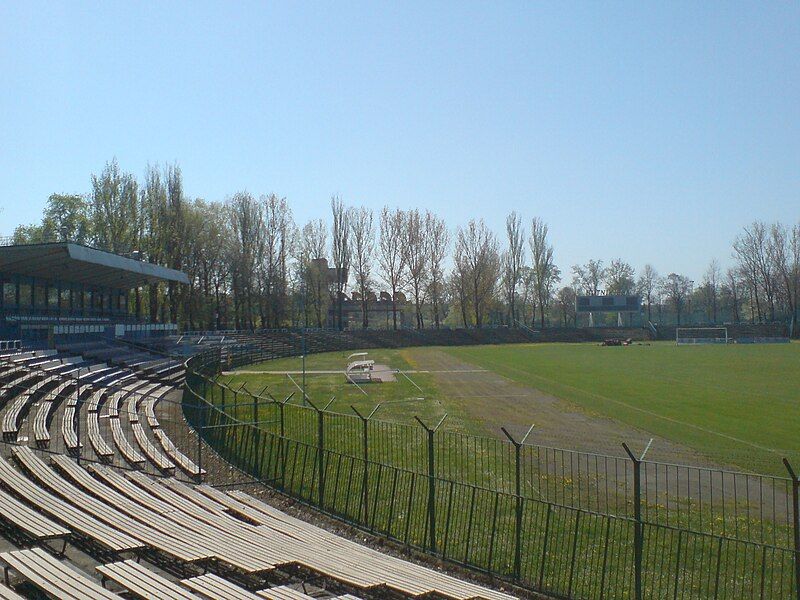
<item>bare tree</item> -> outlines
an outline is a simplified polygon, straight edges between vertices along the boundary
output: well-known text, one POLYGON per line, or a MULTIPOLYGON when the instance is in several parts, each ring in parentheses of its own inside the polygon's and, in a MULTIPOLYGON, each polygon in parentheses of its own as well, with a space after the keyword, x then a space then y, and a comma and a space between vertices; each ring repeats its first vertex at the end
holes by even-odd
POLYGON ((403 246, 404 262, 407 274, 406 278, 411 289, 415 307, 415 320, 417 329, 422 329, 424 325, 422 310, 427 284, 429 262, 428 239, 425 223, 418 210, 414 209, 405 213, 403 232, 403 246))
POLYGON ((750 226, 745 228, 743 232, 734 242, 733 249, 747 283, 756 314, 759 321, 764 320, 769 314, 769 320, 775 321, 775 303, 776 281, 773 261, 769 258, 768 237, 767 226, 763 222, 757 221, 750 226), (766 309, 761 302, 766 299, 766 309))
POLYGON ((535 289, 540 316, 540 326, 544 328, 546 312, 551 300, 555 285, 560 279, 560 272, 554 263, 553 248, 548 239, 548 227, 540 218, 533 218, 531 225, 531 231, 529 241, 530 246, 535 289))
POLYGON ((230 239, 223 205, 213 202, 209 203, 198 199, 191 203, 189 217, 193 234, 191 238, 195 241, 194 247, 187 252, 190 262, 196 263, 199 292, 202 299, 193 309, 200 314, 208 329, 221 329, 222 295, 223 287, 226 283, 228 262, 226 254, 230 239))
POLYGON ((576 315, 576 294, 574 289, 570 286, 564 286, 557 292, 556 302, 562 316, 563 326, 568 326, 570 321, 574 322, 576 315))
POLYGON ((734 323, 738 323, 741 319, 740 313, 741 297, 741 277, 738 269, 734 268, 730 268, 726 271, 725 282, 721 289, 721 294, 723 298, 727 300, 732 319, 734 323))
POLYGON ((380 225, 379 254, 379 261, 382 277, 391 290, 392 314, 393 329, 397 330, 397 307, 398 293, 402 290, 405 265, 405 254, 403 250, 404 213, 399 209, 391 210, 385 206, 381 212, 380 225))
POLYGON ((703 281, 701 287, 701 292, 706 309, 707 315, 712 323, 716 324, 718 319, 719 289, 721 272, 718 261, 713 258, 703 277, 703 281))
POLYGON ((633 294, 636 286, 635 277, 635 272, 632 266, 620 258, 613 260, 605 272, 606 288, 606 292, 611 295, 628 295, 633 294))
POLYGON ((321 219, 308 222, 303 228, 300 238, 298 262, 301 272, 301 281, 305 288, 304 299, 304 320, 308 325, 308 313, 312 315, 318 327, 323 327, 330 296, 327 263, 325 258, 328 241, 328 234, 325 222, 321 219))
POLYGON ((350 222, 353 253, 353 265, 356 285, 359 291, 362 314, 362 327, 366 329, 369 325, 369 305, 373 282, 372 277, 373 255, 375 247, 375 231, 372 211, 364 207, 351 209, 350 222))
MULTIPOLYGON (((166 166, 167 208, 167 232, 165 236, 165 258, 168 266, 177 270, 182 269, 184 257, 184 241, 186 237, 185 219, 186 211, 186 200, 183 189, 183 182, 181 168, 176 164, 166 166)), ((168 294, 170 309, 170 319, 172 323, 177 323, 181 291, 174 281, 168 281, 168 294)))
POLYGON ((262 300, 261 304, 262 324, 266 327, 278 327, 286 319, 288 296, 288 258, 293 236, 294 226, 291 211, 285 198, 271 194, 261 198, 262 211, 264 222, 260 255, 261 287, 262 300))
POLYGON ((768 247, 769 258, 773 265, 773 269, 779 282, 780 294, 786 306, 786 314, 790 315, 793 324, 797 323, 798 309, 798 295, 800 291, 800 224, 796 225, 789 230, 779 222, 770 227, 770 237, 768 247))
POLYGON ((790 267, 789 271, 790 275, 789 286, 790 290, 789 294, 793 297, 792 312, 792 316, 793 332, 798 336, 798 315, 800 311, 800 222, 792 226, 789 244, 790 263, 790 267))
POLYGON ((516 326, 517 322, 516 300, 521 279, 521 270, 524 264, 525 255, 524 244, 525 233, 521 217, 516 212, 512 212, 506 219, 506 231, 508 247, 502 256, 503 272, 503 289, 509 313, 509 319, 511 326, 516 326))
POLYGON ((349 213, 338 196, 332 196, 331 205, 333 221, 332 228, 332 258, 335 271, 334 296, 338 326, 340 330, 344 329, 343 318, 343 306, 344 294, 347 284, 351 259, 350 230, 348 222, 349 213))
POLYGON ((470 315, 471 309, 471 305, 469 293, 470 270, 469 265, 464 254, 464 249, 461 243, 456 243, 454 251, 454 267, 449 278, 449 287, 451 291, 451 295, 457 304, 461 317, 462 322, 464 327, 468 327, 471 323, 470 315))
POLYGON ((256 291, 256 282, 257 262, 261 241, 263 218, 260 204, 247 191, 236 194, 227 202, 234 242, 233 253, 232 281, 236 324, 238 328, 255 328, 255 320, 254 299, 256 291))
POLYGON ((592 260, 583 265, 574 265, 572 268, 574 287, 579 291, 587 295, 598 295, 602 284, 605 278, 605 271, 602 260, 592 260))
MULTIPOLYGON (((142 224, 142 249, 146 254, 147 261, 153 264, 160 264, 163 259, 167 197, 166 186, 160 170, 157 166, 148 165, 145 174, 145 182, 140 194, 140 200, 142 224)), ((150 320, 154 322, 157 320, 159 299, 159 283, 150 283, 147 289, 147 296, 150 320)), ((139 297, 139 291, 137 288, 137 315, 140 314, 139 297)))
POLYGON ((637 281, 637 287, 638 293, 646 300, 648 315, 648 321, 652 321, 652 313, 651 309, 653 301, 657 292, 658 284, 658 274, 654 267, 648 263, 644 267, 637 281))
POLYGON ((533 269, 525 264, 521 269, 521 293, 520 297, 521 305, 521 323, 528 323, 532 326, 535 326, 536 316, 536 302, 535 279, 535 274, 533 269), (528 310, 530 306, 530 315, 528 310))
POLYGON ((670 273, 662 282, 662 288, 665 299, 672 304, 675 311, 678 325, 681 325, 681 317, 692 292, 693 286, 693 282, 685 276, 674 273, 670 273))
POLYGON ((428 240, 428 270, 429 274, 428 285, 428 293, 431 299, 435 328, 440 328, 441 321, 445 279, 444 260, 447 254, 449 245, 449 234, 444 220, 427 210, 425 220, 426 236, 428 240))
POLYGON ((482 327, 488 306, 489 301, 494 293, 499 276, 500 264, 500 259, 496 237, 488 228, 483 220, 477 221, 471 220, 465 228, 459 228, 457 239, 457 257, 462 262, 466 272, 469 289, 469 294, 476 327, 482 327))

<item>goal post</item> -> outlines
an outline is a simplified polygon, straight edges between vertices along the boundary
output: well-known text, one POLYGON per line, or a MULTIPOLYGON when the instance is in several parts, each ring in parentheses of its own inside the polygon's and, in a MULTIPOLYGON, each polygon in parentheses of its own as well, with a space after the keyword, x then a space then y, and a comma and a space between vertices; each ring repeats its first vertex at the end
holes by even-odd
POLYGON ((679 327, 676 330, 676 345, 715 344, 729 344, 729 339, 727 327, 687 327, 683 328, 679 327))

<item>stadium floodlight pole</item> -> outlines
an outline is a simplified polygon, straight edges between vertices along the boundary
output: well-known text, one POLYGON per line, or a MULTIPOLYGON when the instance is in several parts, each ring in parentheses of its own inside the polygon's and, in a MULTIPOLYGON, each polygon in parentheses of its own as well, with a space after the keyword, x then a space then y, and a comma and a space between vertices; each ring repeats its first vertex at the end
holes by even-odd
POLYGON ((413 418, 424 428, 427 433, 428 463, 428 505, 429 527, 429 546, 432 553, 436 554, 436 517, 435 494, 435 475, 434 452, 434 436, 449 414, 445 413, 435 427, 431 428, 426 425, 416 414, 413 418))
POLYGON ((521 449, 536 425, 532 424, 520 441, 516 441, 504 426, 500 429, 515 447, 515 496, 516 494, 515 537, 514 572, 514 578, 519 579, 521 572, 522 520, 523 522, 523 505, 521 491, 521 449))
POLYGON ((646 454, 652 445, 653 439, 651 438, 640 456, 636 457, 625 442, 621 444, 633 463, 634 475, 634 518, 635 522, 634 537, 634 555, 635 597, 636 600, 642 600, 642 566, 643 544, 643 526, 641 510, 641 466, 646 454))
POLYGON ((792 483, 792 509, 794 553, 795 589, 797 599, 800 600, 800 481, 788 459, 784 457, 783 462, 790 476, 792 483))

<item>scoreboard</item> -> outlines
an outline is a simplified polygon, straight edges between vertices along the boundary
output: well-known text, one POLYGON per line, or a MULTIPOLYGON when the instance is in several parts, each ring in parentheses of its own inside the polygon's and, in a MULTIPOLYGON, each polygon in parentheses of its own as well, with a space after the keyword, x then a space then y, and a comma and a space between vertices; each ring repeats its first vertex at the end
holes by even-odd
POLYGON ((603 312, 620 313, 624 312, 633 313, 637 313, 641 311, 642 303, 641 295, 578 295, 576 298, 576 313, 599 313, 603 312))

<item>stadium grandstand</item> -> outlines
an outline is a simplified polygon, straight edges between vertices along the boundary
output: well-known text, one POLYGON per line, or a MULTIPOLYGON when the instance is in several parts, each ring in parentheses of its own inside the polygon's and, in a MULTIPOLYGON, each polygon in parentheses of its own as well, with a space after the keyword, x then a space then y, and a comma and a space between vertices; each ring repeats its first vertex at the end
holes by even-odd
POLYGON ((0 328, 0 420, 4 441, 0 455, 0 561, 5 571, 0 598, 107 598, 198 599, 408 598, 503 599, 516 597, 380 551, 293 516, 265 501, 265 489, 213 452, 184 420, 186 406, 181 391, 186 366, 179 355, 210 347, 225 348, 226 334, 179 334, 174 324, 146 322, 127 304, 131 289, 155 282, 187 283, 184 273, 74 243, 0 246, 2 297, 0 328))

